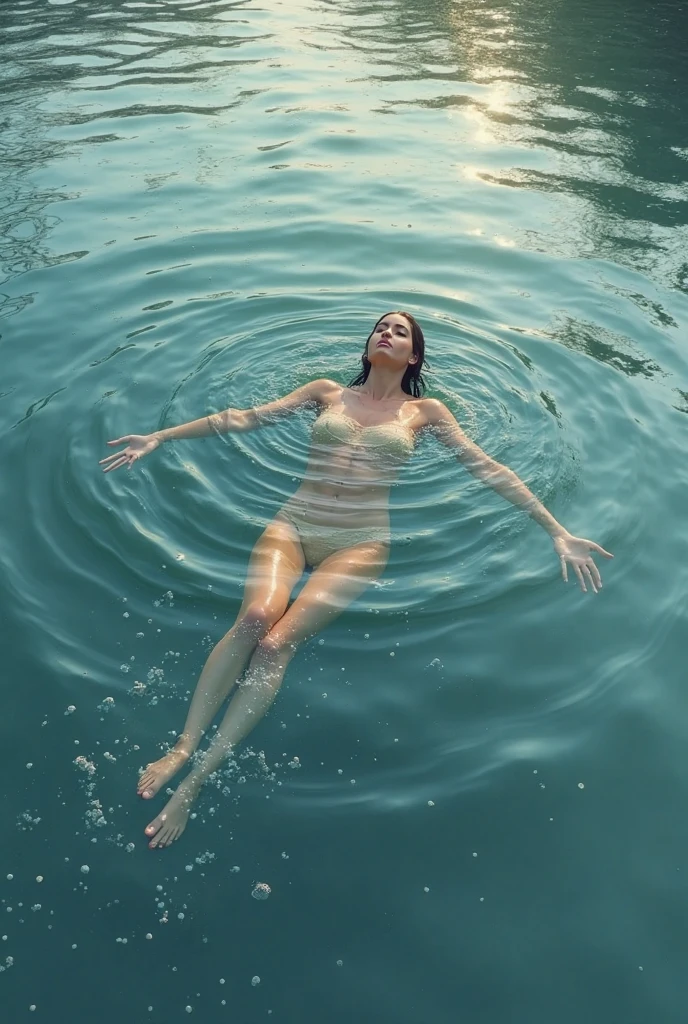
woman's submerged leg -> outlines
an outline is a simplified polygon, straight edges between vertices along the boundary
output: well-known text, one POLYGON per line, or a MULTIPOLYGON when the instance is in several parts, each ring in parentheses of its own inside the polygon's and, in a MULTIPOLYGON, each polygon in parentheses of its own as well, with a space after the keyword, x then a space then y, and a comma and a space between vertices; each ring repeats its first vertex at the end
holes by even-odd
POLYGON ((185 764, 196 749, 203 735, 246 666, 258 642, 284 614, 293 588, 304 571, 304 558, 299 539, 293 527, 281 521, 272 521, 255 544, 249 563, 243 601, 234 625, 215 647, 207 659, 191 701, 184 728, 175 745, 162 759, 148 765, 140 777, 137 791, 144 799, 150 799, 185 764))
POLYGON ((204 782, 255 726, 271 705, 279 689, 287 666, 301 641, 316 634, 343 611, 383 570, 387 562, 388 546, 380 542, 369 542, 337 552, 325 559, 313 573, 290 608, 258 642, 245 678, 232 699, 219 728, 202 758, 180 785, 163 810, 146 828, 150 848, 167 846, 180 836, 186 825, 191 806, 204 782))

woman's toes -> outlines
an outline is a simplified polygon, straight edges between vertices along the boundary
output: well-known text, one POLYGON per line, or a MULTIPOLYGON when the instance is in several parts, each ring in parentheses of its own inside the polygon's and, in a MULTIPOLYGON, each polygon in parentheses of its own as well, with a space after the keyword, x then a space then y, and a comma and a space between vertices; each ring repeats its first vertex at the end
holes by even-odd
POLYGON ((145 829, 145 834, 149 836, 153 836, 160 831, 164 824, 166 816, 162 814, 156 817, 145 829))

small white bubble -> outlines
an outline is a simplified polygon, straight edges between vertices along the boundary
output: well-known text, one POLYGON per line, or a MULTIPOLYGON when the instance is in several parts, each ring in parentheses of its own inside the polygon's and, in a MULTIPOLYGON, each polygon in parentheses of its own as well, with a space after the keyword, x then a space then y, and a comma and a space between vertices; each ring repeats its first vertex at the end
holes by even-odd
POLYGON ((146 934, 145 938, 148 940, 152 940, 153 936, 151 932, 147 933, 146 934))
POLYGON ((472 856, 475 858, 479 857, 477 852, 473 852, 472 856))
POLYGON ((90 868, 88 865, 84 864, 85 865, 82 865, 80 869, 83 874, 88 874, 90 870, 90 868))
POLYGON ((184 867, 187 872, 191 872, 193 870, 193 866, 192 864, 188 864, 184 867))
POLYGON ((238 865, 234 865, 230 870, 231 873, 237 873, 240 871, 240 867, 238 865))
POLYGON ((191 1013, 193 1009, 191 1005, 187 1005, 185 1008, 185 1009, 187 1013, 191 1013))
POLYGON ((36 875, 36 882, 41 883, 43 882, 44 878, 42 875, 38 875, 37 877, 36 875))
POLYGON ((271 892, 270 886, 266 883, 257 883, 251 893, 252 897, 258 900, 266 900, 271 892))
POLYGON ((14 876, 11 873, 7 875, 7 880, 13 880, 14 876))
POLYGON ((428 893, 430 891, 429 887, 425 886, 424 888, 424 892, 428 893))
POLYGON ((580 782, 577 784, 579 789, 581 789, 581 790, 585 788, 584 783, 580 782))
POLYGON ((225 980, 224 978, 220 978, 219 981, 220 984, 223 985, 225 984, 225 980))
POLYGON ((336 961, 338 967, 344 966, 343 965, 343 960, 340 959, 336 961))
POLYGON ((428 800, 427 804, 431 807, 435 806, 435 804, 433 800, 428 800))
POLYGON ((251 983, 253 987, 257 986, 260 982, 260 977, 256 975, 252 978, 251 983))

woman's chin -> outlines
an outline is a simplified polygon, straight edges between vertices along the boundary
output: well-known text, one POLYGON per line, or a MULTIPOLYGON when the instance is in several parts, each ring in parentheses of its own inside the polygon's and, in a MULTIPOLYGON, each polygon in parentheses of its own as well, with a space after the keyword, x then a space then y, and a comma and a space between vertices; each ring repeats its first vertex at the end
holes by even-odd
POLYGON ((407 365, 406 361, 395 357, 392 351, 384 348, 374 350, 368 357, 371 365, 389 370, 390 369, 404 371, 407 365))

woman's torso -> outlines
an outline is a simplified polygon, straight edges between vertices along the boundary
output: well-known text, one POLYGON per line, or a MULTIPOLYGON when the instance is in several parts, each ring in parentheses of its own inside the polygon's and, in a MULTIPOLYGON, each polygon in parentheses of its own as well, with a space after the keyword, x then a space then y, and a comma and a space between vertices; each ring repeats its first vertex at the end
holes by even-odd
POLYGON ((311 447, 307 466, 301 485, 289 502, 298 505, 305 519, 314 524, 344 527, 389 526, 389 491, 400 469, 413 452, 416 432, 423 423, 419 399, 366 402, 356 390, 342 387, 333 395, 331 403, 321 409, 312 429, 311 447))

